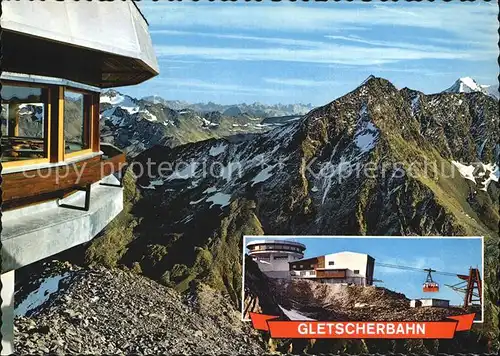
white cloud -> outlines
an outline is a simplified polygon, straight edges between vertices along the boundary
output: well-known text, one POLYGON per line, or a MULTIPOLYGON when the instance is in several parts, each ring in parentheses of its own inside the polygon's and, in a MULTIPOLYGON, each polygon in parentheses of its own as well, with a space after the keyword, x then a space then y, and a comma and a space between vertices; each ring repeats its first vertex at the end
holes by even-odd
POLYGON ((324 37, 333 40, 337 40, 356 43, 366 44, 372 46, 389 47, 407 49, 413 49, 421 51, 433 51, 437 52, 444 51, 450 51, 450 47, 441 47, 432 45, 420 44, 422 43, 415 44, 407 42, 386 41, 367 39, 362 38, 358 36, 353 36, 327 35, 324 37))
POLYGON ((264 81, 267 83, 282 85, 287 86, 301 86, 308 87, 329 86, 340 85, 340 83, 333 81, 323 81, 306 79, 298 78, 264 78, 264 81))
POLYGON ((155 45, 157 56, 177 60, 185 59, 243 61, 276 61, 332 64, 378 65, 410 60, 435 59, 454 59, 474 61, 491 59, 497 55, 496 36, 496 8, 490 4, 446 4, 433 6, 398 4, 371 5, 363 4, 340 4, 334 7, 300 6, 288 4, 215 4, 174 4, 170 3, 139 3, 151 25, 151 34, 171 36, 194 36, 233 40, 237 42, 220 41, 213 47, 195 44, 185 45, 155 45), (374 36, 382 25, 385 32, 391 26, 393 34, 382 40, 365 37, 369 35, 374 36), (398 37, 397 32, 405 27, 405 36, 403 40, 391 41, 387 38, 398 37), (365 38, 351 35, 355 29, 364 29, 365 38), (419 29, 434 30, 434 35, 430 37, 420 34, 419 29), (325 41, 299 38, 311 33, 325 41), (466 50, 457 49, 456 44, 468 46, 466 50), (280 36, 265 36, 270 33, 281 33, 280 36))
POLYGON ((452 59, 477 60, 477 54, 453 51, 443 51, 437 52, 416 50, 400 48, 372 48, 326 44, 320 48, 299 48, 269 47, 262 48, 230 47, 173 46, 165 45, 159 45, 154 48, 158 57, 181 57, 186 56, 196 58, 241 61, 277 61, 334 64, 373 65, 398 62, 404 60, 435 59, 452 59))
POLYGON ((232 94, 236 93, 242 95, 260 95, 258 96, 272 95, 279 96, 284 95, 283 91, 267 88, 262 88, 251 86, 246 86, 234 84, 209 82, 196 79, 182 78, 162 78, 162 81, 168 83, 168 88, 171 89, 178 87, 183 88, 188 88, 192 91, 205 92, 230 93, 232 94))
MULTIPOLYGON (((456 72, 449 71, 445 71, 438 69, 419 67, 411 67, 403 66, 399 67, 395 66, 389 67, 377 66, 373 66, 368 69, 373 75, 377 75, 379 73, 406 73, 410 75, 437 76, 455 75, 456 72)), ((357 66, 350 66, 349 69, 357 69, 361 70, 366 71, 366 68, 361 68, 357 66)), ((332 65, 331 68, 338 68, 338 65, 332 65)))
POLYGON ((495 44, 497 23, 496 17, 497 7, 493 4, 479 2, 474 4, 460 3, 433 4, 433 6, 397 3, 380 5, 364 4, 338 4, 329 7, 311 6, 299 6, 292 4, 220 4, 201 4, 139 3, 151 25, 170 26, 177 28, 226 28, 230 31, 247 30, 264 30, 286 32, 312 32, 317 33, 322 31, 343 32, 380 26, 404 27, 432 29, 438 30, 436 37, 446 32, 460 38, 476 39, 480 38, 485 42, 495 44))
POLYGON ((189 31, 169 30, 162 29, 156 30, 152 29, 149 33, 154 34, 175 35, 180 36, 190 36, 207 37, 223 39, 231 39, 245 41, 252 41, 289 46, 321 47, 326 43, 319 41, 302 40, 290 38, 277 37, 253 36, 238 34, 233 34, 211 33, 189 31))

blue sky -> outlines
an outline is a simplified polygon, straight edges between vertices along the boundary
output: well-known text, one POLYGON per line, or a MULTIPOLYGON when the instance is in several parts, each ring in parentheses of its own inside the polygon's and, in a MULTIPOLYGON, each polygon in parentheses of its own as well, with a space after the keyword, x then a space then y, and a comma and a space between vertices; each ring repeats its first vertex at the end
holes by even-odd
POLYGON ((161 75, 141 85, 120 89, 125 93, 138 97, 155 94, 170 100, 185 100, 191 102, 212 101, 224 104, 243 102, 325 104, 355 88, 370 74, 388 78, 398 87, 409 87, 429 93, 437 92, 447 88, 459 77, 470 76, 482 84, 496 84, 498 72, 497 59, 497 5, 493 2, 414 3, 402 2, 392 3, 330 2, 326 3, 304 2, 210 2, 206 1, 160 2, 142 1, 138 4, 150 24, 149 28, 159 63, 161 75))
MULTIPOLYGON (((416 272, 377 266, 377 262, 418 268, 430 268, 444 272, 467 274, 470 267, 482 268, 482 240, 478 238, 465 239, 461 238, 414 238, 410 237, 398 238, 316 238, 294 238, 293 240, 303 243, 307 248, 305 258, 317 256, 344 251, 348 251, 368 254, 375 258, 375 278, 384 282, 375 284, 395 291, 403 293, 410 298, 435 297, 433 298, 449 299, 451 304, 458 305, 463 303, 463 296, 445 286, 446 283, 452 285, 461 281, 456 277, 437 274, 433 275, 433 279, 440 284, 440 291, 436 293, 422 293, 422 285, 427 277, 425 272, 416 272)), ((254 240, 253 238, 247 238, 246 242, 254 240)))

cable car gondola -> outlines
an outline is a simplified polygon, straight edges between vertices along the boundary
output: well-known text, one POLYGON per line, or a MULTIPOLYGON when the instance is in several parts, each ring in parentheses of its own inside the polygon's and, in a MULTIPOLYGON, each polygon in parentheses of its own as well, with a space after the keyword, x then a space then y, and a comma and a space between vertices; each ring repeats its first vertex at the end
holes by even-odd
POLYGON ((439 292, 439 284, 433 281, 432 277, 431 272, 436 272, 436 271, 429 268, 430 269, 424 269, 424 271, 428 272, 426 280, 423 285, 423 292, 439 292))

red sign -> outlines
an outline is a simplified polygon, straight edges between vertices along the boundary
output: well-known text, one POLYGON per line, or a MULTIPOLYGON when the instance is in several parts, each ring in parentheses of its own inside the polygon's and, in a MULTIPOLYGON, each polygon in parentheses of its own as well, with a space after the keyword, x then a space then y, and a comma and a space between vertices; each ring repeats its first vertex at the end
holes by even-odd
POLYGON ((404 339, 410 338, 423 339, 449 339, 453 338, 456 331, 463 331, 470 330, 472 326, 475 314, 470 314, 448 317, 449 320, 439 321, 405 322, 391 321, 344 321, 340 322, 332 321, 289 321, 275 320, 279 317, 255 313, 250 313, 250 317, 254 328, 258 330, 269 331, 272 338, 310 338, 315 339, 322 338, 365 339, 369 338, 404 339))

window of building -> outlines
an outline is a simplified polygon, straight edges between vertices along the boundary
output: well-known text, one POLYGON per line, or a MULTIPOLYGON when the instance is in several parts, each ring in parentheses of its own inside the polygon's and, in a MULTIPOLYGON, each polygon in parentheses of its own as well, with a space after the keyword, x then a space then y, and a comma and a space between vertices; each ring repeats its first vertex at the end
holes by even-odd
POLYGON ((306 271, 300 271, 300 276, 305 276, 306 275, 306 271))
POLYGON ((329 260, 328 265, 333 266, 334 265, 334 261, 330 261, 329 260))
MULTIPOLYGON (((61 162, 67 158, 89 152, 93 149, 97 152, 99 143, 97 139, 98 132, 91 133, 97 98, 95 93, 78 89, 66 88, 62 86, 8 81, 2 81, 2 102, 0 116, 2 159, 5 167, 29 165, 35 163, 61 162), (92 137, 96 137, 95 146, 93 142, 92 137)), ((99 130, 97 124, 95 130, 99 130)))
POLYGON ((47 108, 48 96, 47 89, 41 87, 16 85, 3 85, 1 92, 2 99, 1 112, 1 128, 2 136, 1 141, 3 162, 32 160, 35 159, 43 159, 48 157, 47 138, 46 134, 47 130, 47 108))
POLYGON ((360 271, 358 270, 354 270, 353 273, 355 274, 359 274, 360 271))
POLYGON ((274 256, 274 260, 287 260, 288 258, 288 256, 284 255, 277 255, 279 256, 274 256))
POLYGON ((65 153, 71 153, 84 150, 90 148, 90 129, 89 131, 90 117, 87 102, 89 102, 89 96, 82 93, 66 89, 64 92, 64 129, 65 153))

